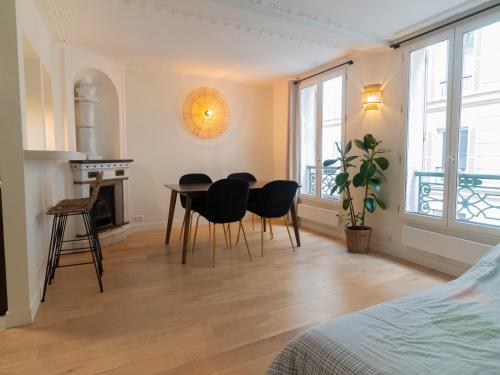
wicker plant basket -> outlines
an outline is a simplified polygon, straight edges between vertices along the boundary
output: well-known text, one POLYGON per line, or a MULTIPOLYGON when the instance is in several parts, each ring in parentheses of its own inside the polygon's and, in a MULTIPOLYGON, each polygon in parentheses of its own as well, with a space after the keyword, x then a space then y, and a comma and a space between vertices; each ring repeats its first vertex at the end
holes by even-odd
POLYGON ((351 226, 346 228, 345 228, 347 247, 348 252, 353 253, 361 253, 365 254, 369 252, 369 248, 370 244, 372 230, 370 227, 360 226, 351 226))

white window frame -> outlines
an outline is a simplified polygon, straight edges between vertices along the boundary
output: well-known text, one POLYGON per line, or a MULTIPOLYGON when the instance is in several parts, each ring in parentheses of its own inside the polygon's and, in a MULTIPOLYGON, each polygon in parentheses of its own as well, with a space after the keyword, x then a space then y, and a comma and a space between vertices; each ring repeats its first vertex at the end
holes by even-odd
MULTIPOLYGON (((321 164, 322 146, 322 126, 323 120, 322 116, 323 92, 323 83, 340 76, 342 77, 342 102, 341 107, 342 111, 341 118, 341 143, 343 148, 345 144, 346 124, 347 119, 346 114, 346 104, 347 68, 340 68, 307 80, 300 82, 297 92, 298 99, 297 119, 298 138, 297 145, 297 176, 302 179, 301 168, 301 111, 300 96, 301 90, 318 84, 317 98, 316 117, 317 121, 316 126, 316 176, 322 176, 321 164)), ((316 178, 316 195, 299 194, 299 203, 307 203, 318 206, 337 208, 341 205, 343 195, 342 193, 339 200, 326 199, 321 197, 321 182, 322 178, 316 178)))
POLYGON ((449 30, 415 42, 405 48, 403 52, 404 70, 404 86, 403 93, 405 100, 403 105, 404 127, 402 138, 403 149, 401 161, 403 169, 401 176, 402 184, 399 215, 403 218, 408 220, 461 232, 477 233, 499 237, 500 228, 477 223, 466 223, 456 219, 456 211, 459 140, 462 91, 462 59, 463 35, 468 32, 500 21, 500 10, 482 17, 461 24, 449 30), (410 57, 411 52, 447 39, 449 40, 448 63, 448 82, 446 123, 447 141, 445 147, 445 155, 446 159, 444 175, 443 198, 443 217, 439 218, 406 211, 406 175, 407 145, 409 125, 408 118, 409 99, 410 57))

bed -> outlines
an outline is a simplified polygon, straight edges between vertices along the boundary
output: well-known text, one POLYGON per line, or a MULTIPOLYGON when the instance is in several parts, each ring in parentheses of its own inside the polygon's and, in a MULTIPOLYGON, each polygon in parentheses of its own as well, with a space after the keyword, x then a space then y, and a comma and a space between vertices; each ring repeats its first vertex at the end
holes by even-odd
POLYGON ((366 374, 500 374, 500 243, 480 259, 475 265, 459 278, 444 285, 368 308, 352 314, 321 324, 295 339, 280 352, 266 371, 266 375, 315 375, 338 374, 343 375, 366 374))

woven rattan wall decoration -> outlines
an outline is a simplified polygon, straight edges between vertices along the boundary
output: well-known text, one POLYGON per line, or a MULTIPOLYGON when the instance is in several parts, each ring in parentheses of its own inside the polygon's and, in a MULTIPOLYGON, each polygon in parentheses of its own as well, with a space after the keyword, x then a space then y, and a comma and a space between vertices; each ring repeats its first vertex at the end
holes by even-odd
POLYGON ((207 87, 201 87, 191 92, 187 97, 184 103, 183 110, 183 119, 188 129, 194 134, 202 138, 214 138, 222 134, 227 128, 230 118, 230 109, 226 99, 220 92, 215 89, 207 87))

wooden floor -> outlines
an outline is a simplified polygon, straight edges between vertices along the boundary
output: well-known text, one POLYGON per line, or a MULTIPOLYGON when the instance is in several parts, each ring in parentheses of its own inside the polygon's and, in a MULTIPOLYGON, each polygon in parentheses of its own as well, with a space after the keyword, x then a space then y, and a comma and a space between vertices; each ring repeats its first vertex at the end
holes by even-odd
POLYGON ((293 253, 284 227, 274 226, 275 240, 265 240, 266 251, 263 259, 259 257, 259 233, 252 233, 251 223, 246 225, 254 259, 251 263, 243 246, 225 248, 222 232, 218 236, 216 268, 212 270, 207 226, 200 228, 199 239, 194 255, 189 256, 187 265, 182 266, 179 235, 174 231, 170 247, 163 244, 164 231, 153 231, 134 234, 126 241, 104 249, 104 294, 99 293, 93 269, 88 266, 59 269, 33 325, 0 332, 0 374, 132 374, 136 375, 159 374, 216 374, 261 375, 276 353, 291 339, 316 323, 400 296, 445 282, 449 277, 380 254, 356 255, 346 253, 343 242, 302 230, 303 246, 293 253))

